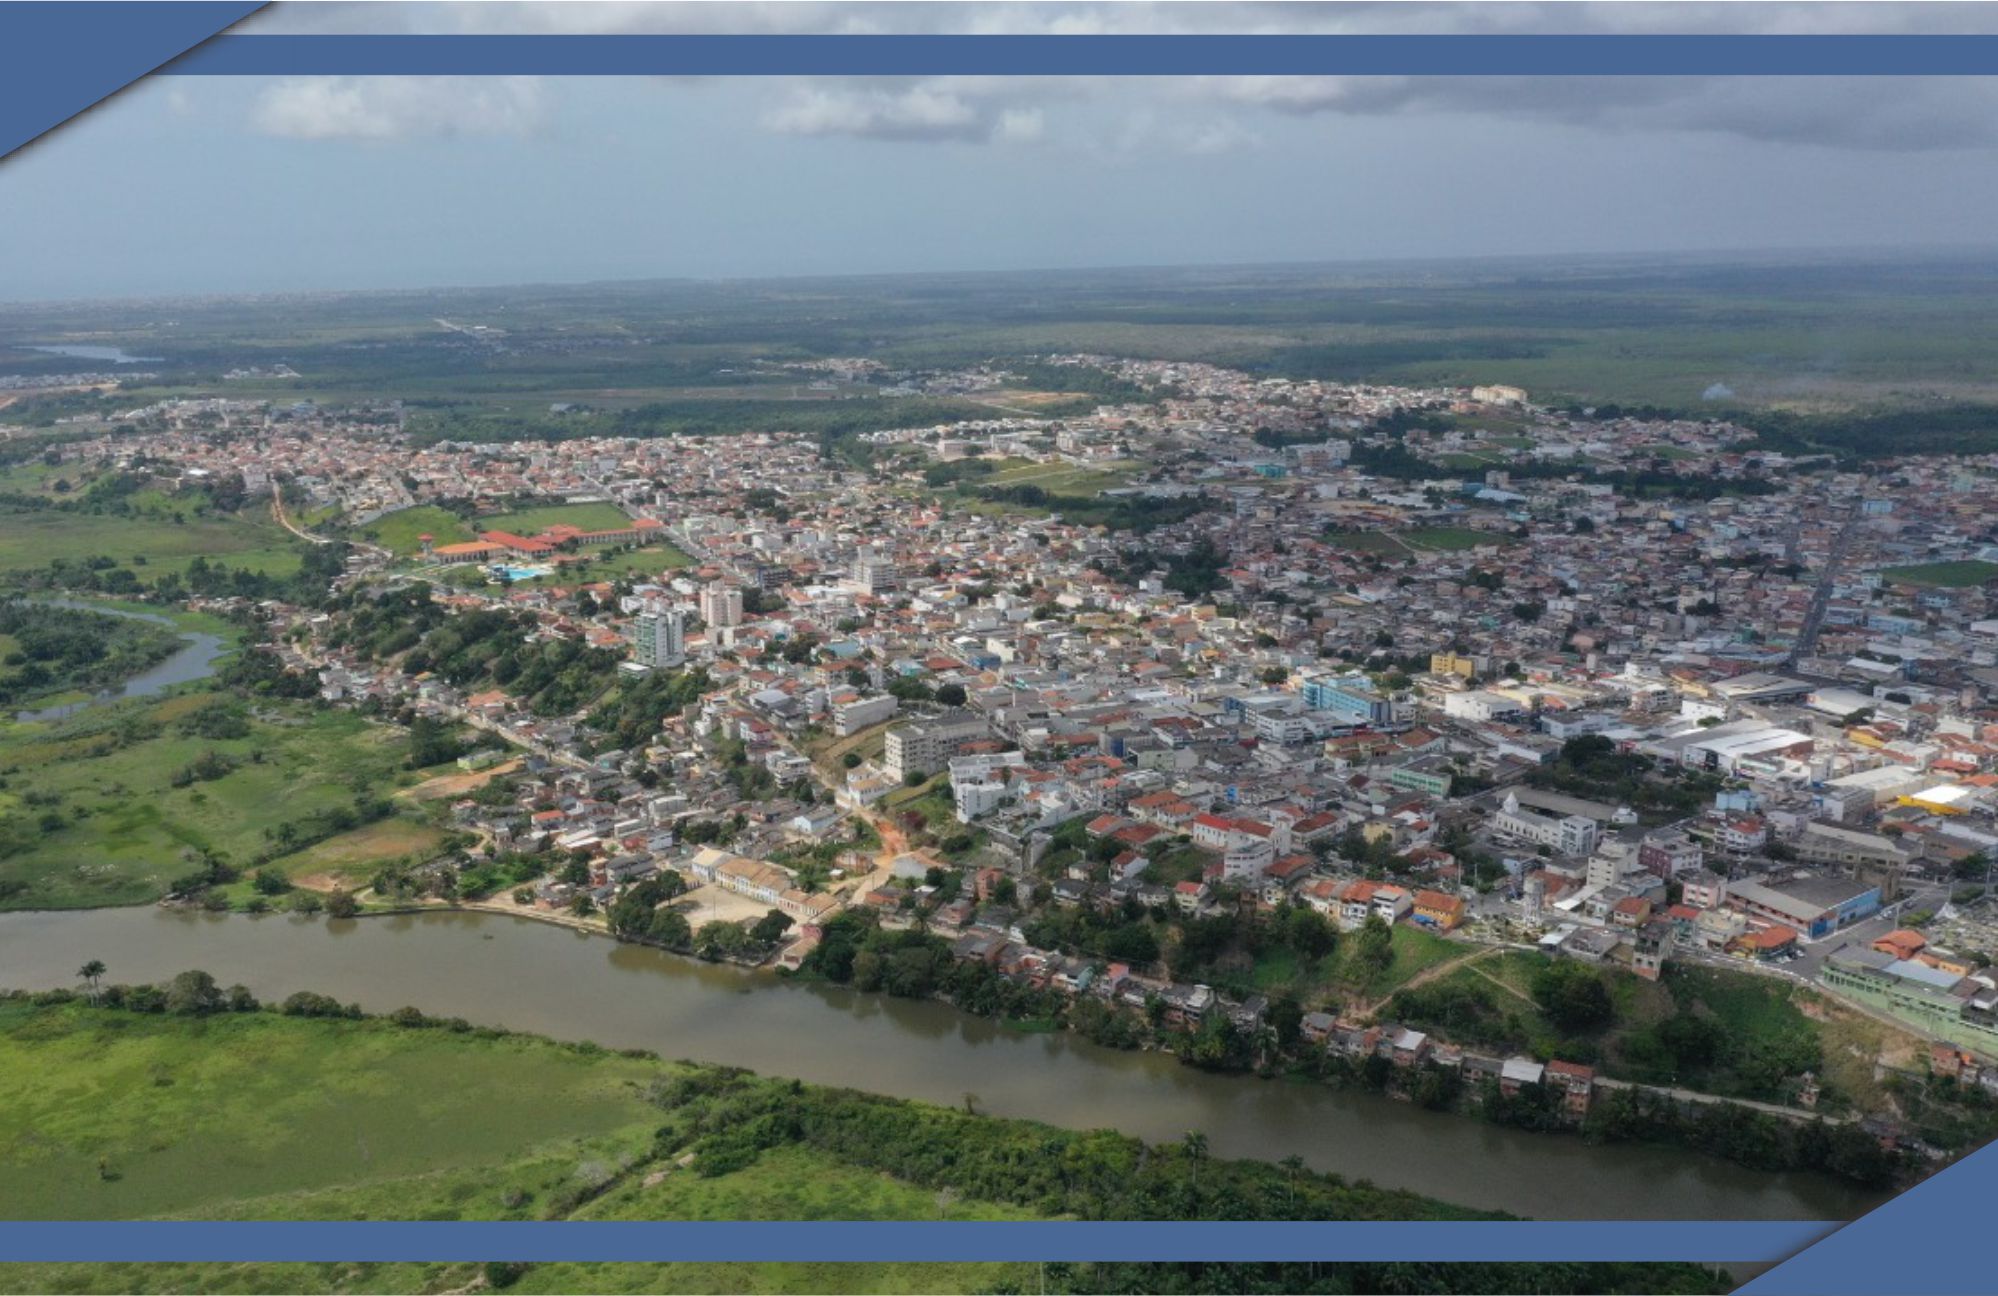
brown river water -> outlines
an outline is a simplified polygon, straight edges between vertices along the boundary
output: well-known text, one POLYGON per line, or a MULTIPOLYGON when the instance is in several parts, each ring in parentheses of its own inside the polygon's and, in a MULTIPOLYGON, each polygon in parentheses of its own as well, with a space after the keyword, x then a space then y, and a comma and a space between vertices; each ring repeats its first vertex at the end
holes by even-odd
POLYGON ((0 988, 74 987, 74 970, 89 958, 103 959, 112 982, 142 983, 198 967, 271 1000, 308 988, 382 1013, 406 1005, 487 1025, 712 1063, 954 1106, 973 1093, 978 1111, 1076 1128, 1112 1128, 1157 1142, 1200 1129, 1216 1156, 1279 1159, 1295 1152, 1315 1168, 1468 1205, 1539 1218, 1848 1219, 1876 1204, 1877 1197, 1820 1175, 1768 1175, 1686 1151, 1650 1146, 1591 1146, 1576 1137, 1525 1133, 1314 1083, 1203 1073, 1162 1054, 1107 1050, 1066 1034, 1020 1033, 935 1003, 903 1001, 717 966, 524 919, 463 911, 336 920, 210 915, 142 908, 0 914, 0 988))

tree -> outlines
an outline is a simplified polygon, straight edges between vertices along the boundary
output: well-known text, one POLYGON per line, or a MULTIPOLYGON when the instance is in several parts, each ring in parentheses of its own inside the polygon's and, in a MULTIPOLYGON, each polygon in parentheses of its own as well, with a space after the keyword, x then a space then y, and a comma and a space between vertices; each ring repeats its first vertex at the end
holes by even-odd
POLYGON ((753 942, 764 945, 774 945, 793 924, 793 920, 787 915, 776 909, 771 909, 749 929, 749 937, 753 942))
POLYGON ((1331 952, 1336 941, 1334 929, 1324 917, 1308 907, 1293 908, 1282 921, 1282 934, 1284 941, 1306 959, 1320 959, 1331 952))
POLYGON ((1556 1027, 1567 1032, 1590 1032, 1608 1025, 1614 1017, 1614 1005, 1600 976, 1592 969, 1574 962, 1557 961, 1548 964, 1535 975, 1532 987, 1533 998, 1556 1027))
POLYGON ((339 919, 353 918, 359 911, 359 904, 355 897, 343 888, 336 888, 325 898, 325 909, 329 917, 339 919))
POLYGON ((203 1015, 219 1010, 225 1003, 223 992, 211 974, 199 970, 188 970, 175 976, 166 991, 166 1009, 177 1015, 203 1015))
POLYGON ((1394 961, 1393 933, 1386 921, 1377 913, 1369 913, 1356 937, 1354 957, 1364 979, 1369 980, 1387 971, 1394 961))
POLYGON ((325 907, 322 899, 317 893, 307 890, 300 890, 293 894, 288 903, 293 912, 309 916, 318 914, 325 907))
POLYGON ((1274 1031, 1278 1048, 1286 1053, 1294 1048, 1301 1036, 1302 1006, 1295 998, 1286 996, 1277 1000, 1271 1005, 1267 1015, 1268 1023, 1274 1031))
POLYGON ((97 959, 90 959, 80 967, 77 974, 79 978, 89 984, 93 1002, 96 1000, 102 979, 107 970, 105 963, 97 959))
POLYGON ((1281 1159, 1278 1164, 1286 1173, 1286 1206, 1294 1206, 1296 1182, 1299 1175, 1307 1165, 1302 1157, 1293 1153, 1281 1159))
POLYGON ((1189 1164, 1190 1180, 1190 1192, 1197 1210, 1199 1168, 1208 1157, 1208 1140, 1205 1134, 1197 1130, 1188 1130, 1183 1137, 1182 1146, 1189 1164))
POLYGON ((947 683, 937 688, 934 695, 937 702, 948 707, 962 707, 967 699, 967 693, 963 686, 955 683, 947 683))

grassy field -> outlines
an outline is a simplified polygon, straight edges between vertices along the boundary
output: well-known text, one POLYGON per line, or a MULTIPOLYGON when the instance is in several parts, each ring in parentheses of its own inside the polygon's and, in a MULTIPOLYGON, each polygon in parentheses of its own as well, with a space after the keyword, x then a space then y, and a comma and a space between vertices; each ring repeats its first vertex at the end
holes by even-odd
MULTIPOLYGON (((509 1184, 493 1167, 522 1158, 543 1169, 550 1146, 588 1137, 631 1146, 649 1135, 642 1085, 660 1066, 523 1039, 482 1039, 442 1031, 410 1032, 375 1022, 304 1022, 263 1014, 218 1016, 194 1021, 75 1007, 39 1010, 15 1001, 0 1005, 0 1085, 14 1096, 0 1113, 0 1210, 10 1219, 108 1219, 166 1214, 257 1215, 269 1218, 337 1218, 417 1207, 407 1218, 436 1213, 472 1185, 496 1199, 509 1184), (297 1194, 413 1179, 438 1197, 398 1189, 336 1203, 300 1198, 297 1194)), ((592 1149, 612 1158, 625 1147, 592 1149)))
MULTIPOLYGON (((190 1019, 0 1002, 0 1087, 23 1098, 0 1109, 0 1208, 6 1218, 403 1219, 934 1219, 940 1211, 936 1193, 802 1146, 774 1148, 741 1169, 711 1177, 665 1166, 626 1170, 647 1153, 663 1113, 647 1099, 652 1085, 681 1067, 539 1040, 398 1028, 381 1021, 308 1021, 261 1013, 190 1019), (574 1209, 562 1205, 592 1176, 611 1179, 608 1191, 574 1209)), ((530 1268, 512 1291, 816 1291, 953 1292, 1025 1287, 1030 1265, 554 1264, 530 1268)), ((414 1292, 464 1289, 480 1279, 472 1264, 87 1265, 0 1265, 0 1291, 414 1292)), ((947 1206, 952 1220, 1032 1219, 1031 1210, 962 1197, 947 1206)))
POLYGON ((1887 583, 1947 588, 1967 588, 1986 584, 1998 578, 1998 564, 1980 560, 1959 560, 1910 565, 1883 569, 1880 574, 1887 583))
POLYGON ((531 536, 553 525, 568 524, 585 531, 620 529, 629 526, 630 518, 617 506, 604 502, 540 506, 505 514, 483 517, 478 520, 480 530, 501 530, 531 536))
POLYGON ((1326 1002, 1370 1002, 1383 999, 1422 973, 1442 963, 1476 954, 1478 947, 1445 939, 1403 922, 1392 929, 1394 959, 1386 970, 1374 974, 1360 968, 1353 956, 1358 942, 1351 933, 1343 935, 1331 955, 1307 964, 1289 946, 1274 946, 1258 957, 1251 977, 1257 989, 1265 993, 1290 993, 1312 1008, 1326 1002))
POLYGON ((1076 498, 1088 498, 1125 484, 1134 465, 1128 462, 1111 462, 1094 466, 1080 466, 1063 462, 1044 463, 1015 459, 1002 461, 1001 466, 989 476, 975 479, 979 485, 1035 485, 1052 495, 1076 498))
POLYGON ((1404 557, 1423 551, 1462 552, 1481 546, 1506 546, 1517 542, 1502 534, 1470 528, 1439 526, 1393 531, 1369 531, 1333 534, 1326 541, 1336 547, 1362 553, 1373 553, 1393 557, 1404 557))
POLYGON ((407 741, 399 731, 345 712, 266 704, 252 717, 247 737, 215 739, 185 732, 190 717, 219 696, 194 692, 163 701, 94 708, 62 723, 0 726, 0 813, 33 830, 23 848, 0 860, 1 908, 67 908, 140 903, 160 896, 174 878, 190 871, 196 850, 212 848, 241 866, 270 847, 279 824, 307 825, 313 817, 352 803, 359 792, 386 792, 398 776, 407 741), (224 776, 175 786, 176 774, 212 751, 235 763, 224 776))
POLYGON ((1482 530, 1446 526, 1419 528, 1397 533, 1400 539, 1411 546, 1422 549, 1446 551, 1462 551, 1482 546, 1502 546, 1515 543, 1510 537, 1482 530))
POLYGON ((423 505, 388 513, 361 527, 349 530, 353 537, 374 542, 403 557, 420 553, 419 535, 430 534, 437 545, 467 542, 477 538, 474 530, 453 513, 440 507, 423 505))
POLYGON ((272 865, 295 883, 316 890, 330 890, 337 885, 353 891, 364 885, 384 863, 407 857, 420 860, 435 856, 449 835, 436 825, 397 815, 326 839, 305 849, 274 861, 272 865))
MULTIPOLYGON (((0 1210, 15 1220, 145 1218, 259 1220, 1003 1220, 1178 1217, 1184 1162, 1178 1148, 893 1100, 496 1032, 247 1011, 194 1016, 14 999, 0 1000, 0 1083, 11 1098, 0 1110, 0 1210)), ((1035 1265, 690 1264, 538 1264, 504 1275, 500 1284, 522 1292, 793 1291, 953 1292, 1027 1290, 1040 1276, 1035 1265)), ((333 1264, 130 1264, 0 1265, 0 1291, 467 1292, 489 1287, 486 1267, 469 1263, 333 1264)), ((1206 1215, 1248 1200, 1315 1219, 1491 1219, 1429 1198, 1257 1162, 1198 1161, 1206 1215)))
POLYGON ((0 503, 0 571, 40 569, 57 557, 75 561, 94 556, 105 556, 134 569, 142 579, 185 568, 196 556, 279 576, 296 570, 299 562, 298 543, 260 511, 251 508, 240 514, 192 518, 180 523, 170 517, 99 515, 48 509, 13 508, 0 503))
POLYGON ((642 579, 662 576, 666 573, 692 565, 692 558, 676 547, 662 542, 641 548, 606 554, 585 549, 577 561, 563 563, 547 577, 516 583, 528 585, 542 584, 571 584, 629 577, 642 579))

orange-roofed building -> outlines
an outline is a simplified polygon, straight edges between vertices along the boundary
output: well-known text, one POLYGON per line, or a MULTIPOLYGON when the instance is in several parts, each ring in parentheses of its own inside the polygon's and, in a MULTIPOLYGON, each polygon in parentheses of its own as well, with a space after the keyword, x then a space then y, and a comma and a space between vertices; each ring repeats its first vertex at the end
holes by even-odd
POLYGON ((1900 960, 1912 959, 1927 946, 1927 939, 1918 932, 1908 929, 1896 929, 1876 938, 1872 944, 1872 949, 1900 960))
POLYGON ((1432 890, 1423 889, 1416 892, 1414 898, 1414 912, 1417 918, 1424 920, 1445 931, 1453 930, 1462 923, 1465 915, 1465 902, 1459 897, 1432 890))

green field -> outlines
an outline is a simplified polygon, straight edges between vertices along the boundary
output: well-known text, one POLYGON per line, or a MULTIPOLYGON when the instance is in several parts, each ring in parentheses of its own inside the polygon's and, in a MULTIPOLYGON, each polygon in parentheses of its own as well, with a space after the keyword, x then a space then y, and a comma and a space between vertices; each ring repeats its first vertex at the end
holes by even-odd
POLYGON ((232 1014, 191 1020, 77 1007, 41 1011, 12 1001, 0 1006, 0 1083, 12 1096, 0 1114, 0 1210, 11 1219, 128 1218, 169 1213, 227 1215, 249 1199, 262 1199, 252 1214, 275 1218, 338 1218, 370 1209, 364 1193, 335 1214, 295 1193, 413 1178, 444 1201, 398 1191, 373 1206, 414 1205, 431 1214, 472 1183, 496 1197, 506 1183, 489 1168, 580 1138, 606 1138, 627 1148, 649 1136, 641 1085, 659 1066, 521 1039, 479 1039, 439 1031, 416 1034, 373 1022, 304 1022, 262 1014, 232 1014))
POLYGON ((1398 923, 1392 929, 1393 960, 1385 970, 1374 974, 1360 967, 1354 957, 1357 942, 1351 933, 1343 935, 1332 953, 1313 963, 1305 963, 1288 945, 1275 945, 1257 956, 1251 978, 1256 989, 1267 994, 1288 993, 1313 1008, 1328 1003, 1348 1007, 1385 998, 1417 976, 1437 965, 1477 953, 1477 947, 1441 937, 1407 923, 1398 923))
MULTIPOLYGON (((360 890, 383 864, 407 858, 418 862, 433 857, 445 844, 448 834, 440 827, 399 814, 331 837, 273 861, 272 866, 295 883, 323 891, 337 885, 351 891, 360 890)), ((248 884, 239 883, 245 892, 247 900, 248 884)))
POLYGON ((193 693, 156 702, 93 708, 60 723, 0 725, 0 822, 12 825, 0 868, 0 908, 70 908, 145 902, 163 894, 172 880, 191 871, 200 850, 218 851, 239 868, 273 847, 283 825, 306 831, 318 816, 352 805, 359 792, 385 793, 398 775, 407 744, 402 732, 342 711, 322 711, 298 704, 260 703, 245 737, 207 738, 183 731, 193 714, 220 695, 193 693), (235 764, 226 775, 175 786, 176 775, 212 751, 235 764))
POLYGON ((298 542, 256 508, 235 515, 194 517, 178 522, 169 516, 128 516, 0 506, 0 571, 38 569, 59 558, 74 562, 97 556, 109 557, 147 581, 168 571, 183 570, 196 556, 273 575, 288 575, 299 567, 298 542))
POLYGON ((455 514, 438 506, 423 505, 388 513, 361 527, 351 529, 349 535, 378 544, 401 556, 416 555, 420 550, 419 535, 431 534, 437 546, 476 540, 476 532, 455 514))
POLYGON ((1503 546, 1514 543, 1511 537, 1477 529, 1442 526, 1417 528, 1397 533, 1398 537, 1408 545, 1421 549, 1455 552, 1486 546, 1503 546))
POLYGON ((1138 466, 1128 462, 1112 462, 1091 466, 1080 466, 1064 462, 1040 463, 1028 460, 1008 459, 991 475, 973 479, 977 485, 1036 485, 1051 495, 1075 498, 1091 498, 1105 490, 1125 486, 1132 468, 1138 466))
POLYGON ((1887 583, 1946 588, 1967 588, 1983 585, 1998 579, 1998 564, 1980 560, 1959 560, 1935 562, 1888 568, 1879 573, 1887 583))
MULTIPOLYGON (((310 1021, 260 1013, 189 1019, 0 1002, 0 1085, 27 1098, 0 1110, 0 1207, 7 1218, 398 1219, 924 1219, 938 1216, 937 1193, 803 1146, 776 1147, 741 1169, 713 1177, 666 1165, 627 1170, 648 1155, 662 1113, 647 1094, 681 1067, 530 1038, 400 1029, 381 1021, 310 1021), (601 1174, 613 1180, 602 1195, 563 1209, 582 1179, 601 1174)), ((818 1264, 536 1265, 513 1291, 977 1291, 1024 1284, 1031 1265, 860 1265, 818 1264)), ((296 1265, 0 1265, 0 1291, 444 1291, 473 1282, 480 1270, 473 1264, 296 1265)), ((947 1207, 952 1220, 1035 1219, 1030 1209, 961 1197, 947 1207)))
MULTIPOLYGON (((10 1219, 451 1220, 992 1220, 1227 1217, 1240 1210, 1298 1220, 1501 1218, 1306 1170, 1192 1155, 1180 1142, 1152 1146, 1106 1131, 1084 1133, 600 1049, 434 1023, 292 1017, 271 1011, 153 1012, 11 997, 0 1005, 0 1209, 10 1219)), ((1030 1264, 538 1264, 504 1277, 521 1292, 1094 1290, 1087 1271, 1030 1264)), ((333 1264, 127 1264, 0 1265, 0 1291, 448 1292, 484 1289, 489 1271, 472 1263, 333 1264)), ((1476 1290, 1575 1290, 1575 1279, 1522 1271, 1507 1278, 1483 1272, 1476 1290)), ((1619 1290, 1707 1290, 1694 1269, 1651 1270, 1619 1290)))
POLYGON ((631 519, 623 510, 607 502, 537 506, 499 515, 481 517, 477 523, 479 530, 500 530, 530 537, 553 525, 567 524, 585 531, 620 529, 629 526, 631 519))
POLYGON ((692 564, 692 558, 673 545, 661 542, 641 548, 607 553, 599 550, 583 549, 577 560, 563 563, 547 577, 517 583, 531 586, 539 584, 572 584, 629 577, 634 578, 657 577, 692 564))

